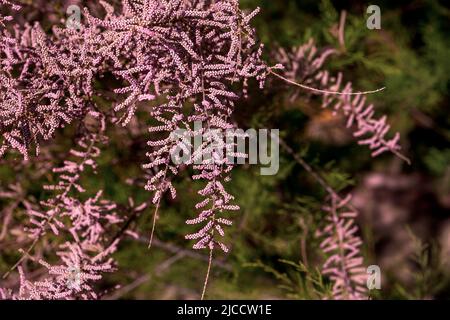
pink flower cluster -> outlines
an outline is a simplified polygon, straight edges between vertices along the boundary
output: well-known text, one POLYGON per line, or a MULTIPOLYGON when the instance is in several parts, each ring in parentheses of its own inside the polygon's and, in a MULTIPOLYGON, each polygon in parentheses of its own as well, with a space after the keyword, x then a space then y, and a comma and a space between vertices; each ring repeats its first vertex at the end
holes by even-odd
MULTIPOLYGON (((21 268, 21 290, 13 298, 81 298, 94 297, 89 282, 97 280, 101 273, 112 269, 111 260, 105 260, 115 249, 117 242, 107 244, 106 229, 122 221, 114 212, 115 204, 101 199, 101 192, 85 201, 79 201, 77 195, 85 192, 79 178, 88 166, 95 171, 95 159, 99 154, 98 144, 104 141, 105 121, 127 126, 140 106, 152 104, 151 117, 161 124, 148 128, 158 138, 149 140, 148 163, 143 168, 153 170, 145 188, 154 193, 153 202, 158 207, 167 190, 175 197, 176 191, 171 181, 180 171, 180 167, 171 162, 170 156, 176 145, 168 139, 170 134, 177 127, 192 130, 194 121, 206 123, 203 134, 217 128, 234 127, 231 119, 235 100, 246 94, 249 79, 254 78, 263 86, 269 68, 261 58, 262 46, 257 43, 254 29, 250 25, 250 21, 258 12, 245 13, 240 9, 238 0, 203 1, 191 0, 154 0, 136 1, 122 0, 120 10, 105 1, 99 1, 98 11, 104 10, 104 17, 93 16, 87 8, 83 14, 84 20, 80 30, 54 26, 51 33, 45 33, 39 24, 21 26, 16 23, 2 30, 0 85, 0 157, 16 149, 26 161, 30 159, 30 148, 39 156, 41 142, 53 139, 59 129, 76 122, 83 127, 77 148, 69 152, 77 161, 66 160, 62 167, 52 170, 58 177, 58 182, 44 189, 55 192, 55 196, 38 204, 27 201, 26 208, 30 223, 26 230, 34 241, 23 257, 29 256, 36 242, 49 233, 62 238, 61 233, 68 233, 72 240, 61 244, 57 254, 65 263, 54 267, 40 259, 40 264, 48 269, 48 277, 38 282, 27 281, 21 268), (100 112, 94 98, 105 93, 93 87, 110 73, 123 85, 119 88, 109 89, 115 96, 111 110, 100 112), (92 133, 86 125, 86 117, 94 117, 100 129, 92 133), (81 283, 67 287, 67 280, 74 272, 81 283), (186 105, 193 106, 186 112, 186 105)), ((219 162, 210 159, 191 167, 194 171, 192 179, 205 181, 205 187, 198 193, 204 198, 195 208, 201 211, 197 219, 188 220, 188 224, 205 224, 199 231, 185 237, 196 241, 195 249, 218 247, 225 251, 229 249, 216 237, 224 235, 223 226, 231 225, 231 220, 218 216, 240 208, 230 203, 234 198, 225 189, 232 166, 225 161, 219 162)), ((217 141, 211 134, 192 157, 201 156, 213 150, 217 141)), ((2 4, 11 5, 9 1, 2 0, 2 4)))
MULTIPOLYGON (((49 233, 53 233, 59 239, 65 239, 63 243, 57 244, 58 248, 56 254, 59 260, 63 261, 61 265, 53 265, 40 258, 38 263, 47 269, 47 275, 38 281, 32 282, 27 280, 23 271, 19 265, 20 281, 20 289, 18 293, 14 293, 9 290, 0 289, 0 297, 16 299, 96 299, 97 295, 91 284, 101 279, 103 273, 114 271, 114 261, 110 256, 117 249, 118 240, 111 241, 111 232, 122 220, 115 211, 116 205, 109 201, 101 199, 102 191, 98 192, 94 197, 82 202, 78 200, 79 195, 86 192, 80 183, 81 176, 88 167, 95 170, 96 164, 94 159, 100 155, 100 149, 95 145, 102 142, 104 138, 101 134, 87 133, 78 142, 79 148, 70 150, 70 154, 77 160, 73 161, 66 160, 62 167, 53 169, 59 178, 55 185, 45 186, 45 189, 50 190, 55 193, 54 197, 37 204, 28 201, 24 202, 29 219, 30 226, 26 228, 27 233, 34 240, 34 244, 49 233)), ((24 254, 29 255, 33 246, 24 254)))
POLYGON ((359 248, 362 244, 362 241, 358 235, 359 228, 355 224, 354 219, 358 214, 347 205, 351 199, 350 195, 345 199, 338 199, 333 195, 331 201, 331 206, 327 206, 323 209, 328 213, 326 220, 326 227, 318 232, 317 236, 324 238, 320 245, 320 247, 327 257, 322 269, 322 273, 328 276, 333 284, 332 291, 333 299, 339 299, 356 300, 367 299, 367 289, 366 285, 367 277, 366 269, 363 265, 363 259, 359 248))
MULTIPOLYGON (((53 193, 50 199, 40 202, 23 202, 30 221, 26 230, 33 242, 17 265, 20 275, 20 289, 18 293, 0 289, 0 297, 19 299, 84 299, 97 298, 93 284, 115 267, 111 255, 116 249, 119 240, 110 233, 122 220, 114 203, 103 199, 101 191, 83 201, 79 200, 85 192, 80 178, 87 169, 95 171, 101 145, 106 142, 106 126, 112 124, 127 126, 136 118, 136 111, 149 107, 152 124, 149 128, 147 163, 142 166, 149 174, 145 188, 153 194, 152 201, 156 208, 155 223, 161 202, 167 192, 175 199, 177 192, 172 181, 183 168, 171 160, 172 153, 184 145, 171 138, 172 131, 180 128, 186 130, 187 137, 203 136, 203 142, 191 155, 187 163, 192 171, 191 178, 204 182, 198 194, 202 197, 194 208, 199 211, 197 217, 187 220, 188 225, 200 225, 198 231, 187 235, 185 239, 194 240, 193 249, 213 249, 229 250, 223 241, 224 227, 233 224, 226 214, 240 209, 233 201, 234 197, 225 189, 234 165, 213 151, 232 147, 215 138, 214 131, 236 127, 232 117, 237 100, 248 95, 249 81, 253 79, 263 88, 267 76, 277 67, 269 67, 262 58, 263 50, 250 23, 260 10, 245 12, 239 8, 239 0, 121 0, 118 7, 114 1, 99 1, 89 5, 96 10, 84 9, 81 30, 55 26, 48 33, 37 23, 33 25, 13 23, 10 15, 0 17, 0 158, 19 152, 25 161, 32 159, 31 150, 38 156, 43 144, 53 139, 61 129, 71 124, 77 126, 77 146, 61 166, 52 170, 58 181, 44 189, 53 193), (37 242, 48 234, 69 240, 59 243, 56 255, 61 263, 51 264, 40 258, 37 262, 48 271, 40 281, 27 280, 20 263, 30 256, 37 242), (100 106, 97 98, 108 99, 108 107, 100 106), (197 121, 205 124, 199 131, 193 126, 197 121)), ((389 129, 385 118, 374 119, 372 106, 367 107, 362 96, 324 94, 324 106, 342 112, 348 119, 348 126, 356 129, 355 136, 372 149, 374 156, 386 151, 399 153, 398 135, 391 140, 384 138, 389 129)), ((332 77, 320 68, 334 51, 330 49, 320 51, 310 42, 290 52, 280 50, 275 57, 285 65, 285 76, 308 85, 320 85, 321 89, 338 91, 341 86, 342 76, 332 77)), ((336 284, 335 293, 339 296, 353 278, 332 267, 332 263, 349 263, 352 269, 359 261, 351 260, 353 253, 348 256, 331 256, 329 273, 347 281, 336 284)), ((347 238, 353 249, 359 246, 347 226, 336 212, 332 217, 340 237, 347 238)), ((0 0, 0 5, 16 11, 19 7, 8 0, 0 0)), ((335 240, 328 229, 329 237, 325 245, 335 250, 335 240)), ((351 93, 351 84, 344 86, 344 93, 351 93)), ((359 289, 350 293, 356 297, 359 289)))
MULTIPOLYGON (((400 153, 400 134, 396 133, 392 139, 386 137, 390 130, 390 126, 387 122, 387 117, 376 118, 373 104, 368 104, 366 96, 353 91, 352 85, 349 81, 343 86, 343 76, 341 72, 336 76, 331 75, 329 71, 323 69, 323 66, 329 57, 336 53, 336 49, 330 48, 318 49, 312 39, 305 44, 288 51, 281 48, 274 54, 274 58, 278 61, 282 63, 285 68, 283 73, 287 79, 301 83, 303 85, 312 86, 325 92, 311 92, 322 96, 322 108, 332 108, 334 114, 342 114, 346 119, 346 126, 353 131, 353 135, 357 139, 359 144, 368 146, 372 151, 372 156, 375 157, 385 152, 391 152, 409 163, 409 160, 400 153), (334 94, 331 92, 338 92, 341 94, 334 94)), ((297 90, 291 96, 291 100, 295 100, 299 95, 301 91, 297 90)))

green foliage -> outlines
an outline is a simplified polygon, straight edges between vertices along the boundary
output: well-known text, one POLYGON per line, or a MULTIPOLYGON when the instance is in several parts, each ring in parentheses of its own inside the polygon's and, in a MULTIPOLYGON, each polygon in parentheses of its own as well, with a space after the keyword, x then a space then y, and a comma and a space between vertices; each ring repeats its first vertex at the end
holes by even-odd
POLYGON ((406 286, 397 283, 394 290, 394 295, 396 295, 402 299, 411 299, 415 300, 422 299, 430 299, 434 297, 439 297, 443 294, 448 294, 448 290, 450 282, 450 277, 446 270, 446 266, 442 264, 442 261, 439 257, 440 252, 439 247, 436 243, 425 243, 420 239, 409 229, 409 233, 413 246, 413 252, 410 258, 415 267, 410 276, 412 277, 412 285, 406 286))
POLYGON ((437 176, 443 176, 449 168, 450 158, 450 149, 439 150, 436 148, 431 148, 426 156, 425 154, 424 160, 427 166, 432 173, 437 176))
POLYGON ((325 283, 319 269, 311 270, 301 262, 297 263, 286 260, 279 260, 279 262, 287 268, 287 272, 281 272, 274 268, 259 261, 255 263, 249 263, 244 266, 255 268, 260 268, 265 272, 272 275, 278 282, 278 287, 284 291, 288 299, 311 300, 316 300, 331 297, 331 287, 325 283))

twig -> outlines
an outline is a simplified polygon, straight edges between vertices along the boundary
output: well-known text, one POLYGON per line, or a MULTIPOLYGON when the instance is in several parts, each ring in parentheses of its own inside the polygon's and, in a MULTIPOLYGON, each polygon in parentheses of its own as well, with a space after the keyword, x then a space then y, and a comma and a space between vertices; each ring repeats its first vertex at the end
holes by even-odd
POLYGON ((271 69, 269 67, 269 73, 290 84, 311 91, 322 94, 339 95, 347 95, 345 96, 354 95, 364 95, 377 93, 382 91, 386 89, 386 87, 382 87, 382 88, 370 91, 356 92, 345 92, 333 91, 323 90, 304 85, 288 79, 285 77, 275 72, 271 69))
POLYGON ((3 275, 2 279, 6 279, 12 271, 14 271, 25 259, 25 258, 29 257, 31 252, 37 244, 41 238, 40 236, 38 237, 36 237, 33 242, 26 251, 23 251, 23 253, 18 261, 3 275))
POLYGON ((139 206, 139 210, 135 209, 134 208, 133 212, 127 220, 122 227, 109 242, 108 247, 118 239, 123 236, 123 235, 128 229, 132 223, 133 222, 138 218, 140 213, 146 209, 148 207, 146 203, 145 206, 139 206))
POLYGON ((207 272, 205 280, 201 297, 201 300, 204 300, 204 298, 206 291, 207 286, 209 279, 209 277, 212 265, 213 257, 213 250, 214 249, 210 248, 209 259, 207 272))
MULTIPOLYGON (((114 293, 110 296, 106 297, 105 300, 116 300, 147 282, 151 280, 152 276, 151 274, 145 274, 140 277, 130 284, 121 288, 114 293)), ((185 257, 185 252, 180 251, 161 263, 160 265, 155 268, 155 274, 157 277, 161 276, 164 272, 168 270, 169 267, 179 260, 185 257)))
MULTIPOLYGON (((278 139, 280 146, 289 154, 293 157, 295 161, 303 167, 320 185, 324 188, 326 192, 340 201, 344 200, 325 180, 322 176, 318 173, 300 156, 296 153, 294 151, 287 143, 280 138, 272 134, 272 139, 278 139)), ((348 204, 349 208, 355 211, 358 211, 352 204, 348 204)))
POLYGON ((343 50, 346 50, 345 41, 345 26, 347 13, 344 9, 341 13, 339 26, 338 29, 338 40, 340 45, 343 50))
MULTIPOLYGON (((153 240, 153 245, 156 247, 169 252, 174 253, 182 252, 185 256, 191 258, 208 262, 209 258, 207 255, 201 254, 191 250, 180 248, 179 246, 169 243, 163 242, 155 237, 153 240)), ((232 272, 232 267, 228 264, 220 260, 216 260, 214 265, 228 272, 232 272)), ((148 243, 148 238, 144 237, 141 237, 136 240, 143 243, 148 243)))

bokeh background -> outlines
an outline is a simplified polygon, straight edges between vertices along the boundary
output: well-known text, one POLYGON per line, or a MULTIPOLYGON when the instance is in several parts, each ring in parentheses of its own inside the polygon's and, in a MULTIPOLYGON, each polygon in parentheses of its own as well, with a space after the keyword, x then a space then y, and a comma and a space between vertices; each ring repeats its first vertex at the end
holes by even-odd
MULTIPOLYGON (((335 34, 342 10, 346 10, 345 46, 325 67, 332 71, 344 73, 345 79, 352 82, 355 88, 366 90, 387 86, 385 91, 367 98, 375 104, 378 115, 387 114, 393 131, 401 132, 403 151, 412 161, 411 166, 389 153, 373 160, 366 148, 357 145, 345 128, 344 120, 312 101, 287 99, 289 92, 268 89, 261 94, 255 86, 250 100, 238 102, 235 118, 240 128, 280 128, 282 137, 339 191, 353 194, 353 202, 360 212, 358 222, 364 242, 363 249, 366 265, 378 264, 382 271, 382 289, 370 292, 373 299, 450 299, 450 27, 450 7, 437 0, 390 1, 270 0, 240 0, 242 7, 252 9, 258 6, 263 10, 253 21, 268 52, 278 46, 288 48, 302 44, 313 38, 318 46, 340 47, 335 34), (381 7, 382 30, 366 29, 366 9, 371 3, 381 7)), ((323 222, 324 212, 320 209, 326 194, 290 156, 281 150, 280 172, 275 176, 260 176, 258 166, 241 166, 235 169, 229 187, 241 209, 233 219, 235 223, 227 235, 227 242, 233 247, 229 254, 216 257, 206 297, 212 299, 317 299, 330 288, 327 280, 321 278, 318 268, 323 260, 315 233, 323 222)), ((138 239, 128 238, 123 241, 116 255, 119 265, 118 271, 108 276, 102 284, 105 290, 104 299, 197 299, 202 288, 208 259, 204 252, 194 252, 183 236, 192 230, 183 222, 192 215, 199 185, 192 183, 187 173, 176 181, 180 195, 176 201, 165 201, 160 211, 155 245, 149 252, 147 244, 153 210, 146 210, 131 227, 140 235, 138 239)), ((104 150, 97 175, 86 178, 85 185, 94 189, 104 188, 106 197, 126 204, 131 194, 139 203, 150 196, 142 188, 142 170, 139 165, 145 161, 145 121, 134 121, 130 128, 111 132, 111 144, 104 150)), ((6 166, 0 165, 0 181, 5 185, 19 178, 24 188, 38 199, 45 197, 40 187, 48 177, 41 174, 37 182, 32 172, 13 172, 6 166)), ((40 16, 38 6, 27 19, 51 22, 62 18, 65 4, 60 1, 49 1, 45 4, 53 7, 54 15, 40 16)), ((13 244, 2 242, 0 258, 0 270, 7 270, 18 257, 13 244)), ((51 153, 57 154, 71 145, 61 134, 51 153)))

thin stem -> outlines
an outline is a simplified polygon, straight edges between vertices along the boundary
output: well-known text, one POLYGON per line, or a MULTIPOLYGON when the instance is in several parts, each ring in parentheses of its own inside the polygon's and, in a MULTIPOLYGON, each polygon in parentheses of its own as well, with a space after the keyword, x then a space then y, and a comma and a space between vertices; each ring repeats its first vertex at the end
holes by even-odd
POLYGON ((155 230, 157 219, 159 209, 160 205, 160 199, 158 199, 153 217, 152 228, 150 236, 149 244, 148 245, 148 249, 151 249, 153 241, 155 230))
MULTIPOLYGON (((344 92, 334 91, 322 90, 298 83, 283 76, 273 71, 271 67, 268 70, 270 74, 271 74, 288 83, 298 87, 318 93, 323 94, 339 95, 343 96, 358 95, 364 95, 377 93, 383 91, 386 87, 381 88, 376 90, 360 92, 344 92)), ((398 157, 403 160, 409 165, 411 165, 411 160, 396 150, 390 147, 384 142, 383 143, 384 146, 389 148, 390 151, 398 157)))
POLYGON ((344 9, 341 13, 339 26, 338 35, 338 40, 340 45, 343 50, 346 50, 345 41, 345 26, 347 13, 344 9))
POLYGON ((324 94, 341 95, 349 96, 350 95, 361 95, 372 94, 380 92, 386 89, 385 88, 385 87, 378 89, 370 91, 356 92, 345 92, 333 91, 323 90, 304 85, 288 79, 279 74, 275 72, 271 69, 269 67, 269 73, 288 83, 301 88, 318 93, 324 94))
POLYGON ((212 267, 213 255, 213 250, 211 247, 210 250, 208 266, 206 277, 204 283, 203 292, 202 290, 201 300, 204 300, 204 298, 206 291, 207 286, 209 279, 210 272, 212 267))
POLYGON ((410 159, 409 158, 405 156, 401 153, 396 150, 391 148, 385 143, 382 144, 387 147, 388 147, 390 152, 391 152, 399 158, 406 162, 409 166, 410 165, 412 164, 410 159))
POLYGON ((30 256, 31 251, 32 251, 37 244, 41 238, 41 236, 37 237, 35 239, 28 249, 25 251, 17 262, 3 275, 2 279, 6 279, 12 271, 13 271, 24 261, 26 257, 30 256))
MULTIPOLYGON (((163 193, 164 192, 160 191, 160 194, 158 199, 153 217, 152 228, 149 242, 148 249, 151 249, 153 241, 156 225, 158 214, 163 193)), ((167 162, 163 177, 162 181, 164 181, 167 175, 169 165, 167 162)))

